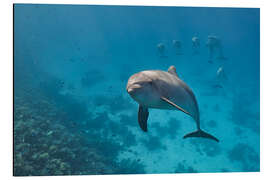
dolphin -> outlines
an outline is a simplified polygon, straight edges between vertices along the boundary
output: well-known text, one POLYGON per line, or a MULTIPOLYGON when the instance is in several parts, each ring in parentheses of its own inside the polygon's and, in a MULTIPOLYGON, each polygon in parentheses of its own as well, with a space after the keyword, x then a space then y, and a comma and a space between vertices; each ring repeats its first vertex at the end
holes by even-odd
POLYGON ((217 77, 217 78, 219 81, 223 81, 228 79, 223 67, 222 65, 221 67, 219 67, 216 73, 217 77))
POLYGON ((223 47, 222 42, 220 38, 216 36, 209 35, 208 38, 206 45, 209 49, 209 58, 211 59, 213 58, 214 50, 217 49, 218 51, 218 55, 217 59, 223 60, 227 60, 226 56, 225 58, 223 52, 223 47))
POLYGON ((195 54, 199 54, 200 42, 200 41, 199 37, 195 36, 193 37, 192 38, 192 46, 194 56, 195 54))
POLYGON ((166 54, 165 56, 165 51, 166 49, 164 44, 162 43, 158 43, 160 44, 157 44, 158 55, 163 58, 166 58, 167 56, 166 54))
POLYGON ((182 55, 182 45, 181 41, 177 40, 173 40, 173 42, 172 40, 173 46, 175 50, 176 55, 182 55))
POLYGON ((192 45, 195 49, 196 48, 200 47, 200 40, 197 36, 193 36, 195 37, 192 37, 192 45))
POLYGON ((157 70, 148 70, 137 73, 131 76, 128 81, 126 87, 127 91, 130 95, 139 105, 138 115, 138 119, 139 125, 143 131, 147 132, 147 122, 149 114, 148 108, 162 109, 175 110, 179 110, 192 117, 196 121, 197 130, 186 135, 182 138, 197 137, 201 137, 211 139, 220 142, 217 138, 212 135, 207 133, 200 128, 200 117, 198 105, 194 94, 187 84, 178 77, 175 66, 169 66, 168 72, 157 70))

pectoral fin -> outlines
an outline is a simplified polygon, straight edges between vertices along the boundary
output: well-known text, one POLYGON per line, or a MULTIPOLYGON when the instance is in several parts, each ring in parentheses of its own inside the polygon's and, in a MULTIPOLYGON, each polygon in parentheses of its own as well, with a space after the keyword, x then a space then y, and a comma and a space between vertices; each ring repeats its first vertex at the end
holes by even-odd
POLYGON ((181 111, 191 116, 191 114, 182 108, 171 101, 164 97, 161 97, 162 100, 168 103, 181 111))
POLYGON ((139 106, 138 117, 138 121, 140 126, 143 131, 147 132, 147 122, 149 114, 148 109, 147 107, 143 107, 142 105, 139 106))

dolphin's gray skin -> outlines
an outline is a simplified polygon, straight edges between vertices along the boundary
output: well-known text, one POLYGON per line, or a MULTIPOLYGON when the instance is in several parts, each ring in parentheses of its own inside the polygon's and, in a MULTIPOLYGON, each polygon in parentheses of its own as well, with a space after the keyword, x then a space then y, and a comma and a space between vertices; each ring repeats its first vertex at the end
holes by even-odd
POLYGON ((141 129, 146 132, 147 130, 147 121, 149 113, 148 108, 179 110, 191 116, 196 122, 197 127, 197 131, 188 134, 184 136, 184 138, 191 137, 202 137, 211 139, 219 142, 219 140, 213 136, 201 130, 200 125, 200 118, 198 105, 195 97, 191 89, 187 85, 187 84, 180 79, 177 74, 175 66, 171 66, 168 70, 168 72, 157 70, 153 70, 143 71, 132 75, 129 79, 126 87, 127 91, 134 100, 139 103, 138 119, 141 129))

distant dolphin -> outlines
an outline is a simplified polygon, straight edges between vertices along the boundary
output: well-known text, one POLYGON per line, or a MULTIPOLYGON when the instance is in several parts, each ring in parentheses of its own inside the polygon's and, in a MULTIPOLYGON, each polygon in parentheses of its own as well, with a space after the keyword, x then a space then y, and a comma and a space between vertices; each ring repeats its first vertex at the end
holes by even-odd
POLYGON ((196 122, 197 127, 197 131, 187 134, 182 138, 195 137, 202 137, 211 139, 219 142, 219 140, 213 136, 201 130, 200 125, 200 118, 198 105, 195 96, 192 91, 187 85, 187 84, 180 79, 177 74, 175 66, 170 66, 168 72, 157 70, 153 70, 143 71, 132 75, 129 79, 126 87, 127 91, 135 101, 139 103, 138 120, 140 126, 143 131, 147 132, 147 121, 149 113, 148 108, 179 110, 191 116, 196 122))
POLYGON ((209 58, 211 59, 213 58, 214 50, 214 49, 219 47, 220 46, 220 42, 218 37, 210 35, 209 34, 208 39, 206 45, 209 49, 209 58))
POLYGON ((177 40, 173 40, 173 42, 172 40, 173 46, 175 50, 176 55, 182 55, 182 51, 181 53, 182 49, 182 45, 181 41, 177 40))
POLYGON ((226 86, 228 82, 228 78, 226 72, 225 74, 224 67, 222 66, 220 67, 219 67, 216 73, 216 79, 215 77, 216 81, 216 85, 214 85, 214 88, 222 88, 226 86))
POLYGON ((199 47, 200 45, 200 40, 197 36, 193 36, 195 37, 192 37, 192 46, 195 47, 199 47))
POLYGON ((228 79, 223 67, 222 65, 221 67, 219 67, 216 73, 217 79, 220 81, 224 81, 228 79))
POLYGON ((211 59, 213 58, 214 50, 217 49, 218 51, 218 55, 217 59, 225 60, 228 58, 224 57, 223 52, 223 47, 222 42, 220 38, 216 36, 209 35, 208 38, 206 45, 209 49, 209 58, 211 59))
POLYGON ((199 50, 198 50, 200 47, 200 40, 197 36, 193 36, 195 37, 192 37, 192 44, 193 54, 199 54, 199 50))
POLYGON ((161 57, 166 58, 167 56, 165 54, 165 49, 166 49, 164 44, 162 43, 158 43, 160 44, 157 44, 158 55, 161 57))

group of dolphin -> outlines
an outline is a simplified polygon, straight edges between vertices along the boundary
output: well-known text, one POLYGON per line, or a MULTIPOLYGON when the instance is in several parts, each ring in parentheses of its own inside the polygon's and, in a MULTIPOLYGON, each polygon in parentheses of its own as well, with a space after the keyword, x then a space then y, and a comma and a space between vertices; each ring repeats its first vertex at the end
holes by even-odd
MULTIPOLYGON (((218 55, 217 58, 220 59, 226 59, 223 54, 223 48, 221 40, 219 37, 213 35, 209 35, 207 39, 206 46, 208 47, 209 51, 209 63, 212 63, 212 60, 215 53, 219 54, 218 55)), ((200 42, 200 40, 198 36, 194 36, 191 40, 192 44, 193 54, 199 54, 200 42)), ((181 55, 182 53, 182 45, 181 41, 177 40, 173 40, 172 43, 175 50, 175 52, 177 55, 181 55)), ((167 55, 165 53, 165 44, 161 43, 160 43, 158 44, 157 45, 158 55, 161 57, 167 57, 167 55)))
POLYGON ((138 117, 138 121, 139 125, 144 132, 147 132, 147 122, 149 114, 148 108, 162 109, 175 110, 179 110, 190 116, 195 120, 196 124, 197 130, 186 135, 182 138, 199 137, 211 139, 218 142, 220 141, 217 138, 210 134, 202 130, 200 126, 200 116, 198 104, 196 100, 195 96, 190 87, 183 81, 179 77, 176 72, 176 68, 174 66, 170 66, 167 72, 159 70, 148 70, 136 73, 130 77, 127 83, 126 89, 130 96, 139 104, 138 117))

